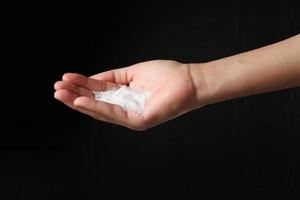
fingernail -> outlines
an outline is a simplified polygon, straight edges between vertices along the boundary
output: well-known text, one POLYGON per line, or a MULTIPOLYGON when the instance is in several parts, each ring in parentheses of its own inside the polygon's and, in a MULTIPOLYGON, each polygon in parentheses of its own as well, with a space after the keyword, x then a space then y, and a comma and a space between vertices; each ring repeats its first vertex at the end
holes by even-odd
POLYGON ((54 93, 54 98, 57 99, 58 99, 57 92, 56 90, 54 93))

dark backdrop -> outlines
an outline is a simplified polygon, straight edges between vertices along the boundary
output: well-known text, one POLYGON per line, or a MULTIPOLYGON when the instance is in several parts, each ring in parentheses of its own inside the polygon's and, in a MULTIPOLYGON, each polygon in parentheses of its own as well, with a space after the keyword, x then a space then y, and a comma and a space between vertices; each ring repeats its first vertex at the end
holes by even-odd
POLYGON ((0 146, 1 150, 0 199, 7 199, 102 199, 137 198, 174 199, 223 199, 235 197, 242 199, 300 199, 299 176, 300 90, 297 88, 241 98, 207 106, 142 133, 129 130, 125 128, 99 122, 67 108, 53 98, 53 83, 60 78, 64 72, 78 72, 88 75, 152 59, 171 59, 183 62, 204 62, 260 47, 287 38, 300 32, 300 4, 299 0, 231 1, 148 1, 124 2, 112 1, 93 3, 82 2, 78 3, 16 3, 4 8, 10 12, 4 16, 3 41, 7 43, 2 66, 2 102, 1 111, 2 117, 0 146))

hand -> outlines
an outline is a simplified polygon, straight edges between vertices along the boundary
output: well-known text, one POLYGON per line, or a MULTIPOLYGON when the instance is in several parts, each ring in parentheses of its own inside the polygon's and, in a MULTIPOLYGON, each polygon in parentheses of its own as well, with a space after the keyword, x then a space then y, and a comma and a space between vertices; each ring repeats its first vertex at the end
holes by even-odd
POLYGON ((191 75, 191 65, 179 63, 174 61, 162 60, 156 60, 136 64, 128 67, 111 70, 88 77, 79 74, 69 73, 63 75, 63 80, 55 83, 55 98, 59 100, 68 106, 76 110, 99 120, 124 126, 136 130, 144 130, 167 121, 187 112, 204 105, 204 95, 207 94, 204 76, 200 82, 198 73, 197 77, 197 87, 191 75), (153 90, 152 94, 146 102, 143 115, 140 115, 132 111, 124 111, 120 106, 94 100, 92 90, 107 90, 119 85, 129 85, 132 89, 143 90, 153 90), (201 81, 202 87, 203 101, 199 102, 199 94, 196 94, 201 81))

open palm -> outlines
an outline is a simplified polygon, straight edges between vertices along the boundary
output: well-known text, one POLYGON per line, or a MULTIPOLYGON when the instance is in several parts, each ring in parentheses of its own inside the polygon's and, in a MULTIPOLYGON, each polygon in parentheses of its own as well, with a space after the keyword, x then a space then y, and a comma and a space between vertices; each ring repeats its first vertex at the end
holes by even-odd
POLYGON ((199 106, 196 100, 196 89, 191 76, 189 65, 184 64, 173 61, 163 60, 156 60, 136 64, 128 67, 115 69, 97 74, 90 77, 86 77, 80 74, 68 73, 63 76, 63 80, 55 83, 55 98, 72 108, 99 120, 124 126, 136 130, 144 130, 174 118, 199 106), (107 90, 120 85, 118 84, 127 85, 134 89, 148 91, 152 91, 151 95, 146 102, 143 115, 140 115, 135 112, 129 110, 125 112, 120 106, 94 100, 92 91, 97 90, 107 90))

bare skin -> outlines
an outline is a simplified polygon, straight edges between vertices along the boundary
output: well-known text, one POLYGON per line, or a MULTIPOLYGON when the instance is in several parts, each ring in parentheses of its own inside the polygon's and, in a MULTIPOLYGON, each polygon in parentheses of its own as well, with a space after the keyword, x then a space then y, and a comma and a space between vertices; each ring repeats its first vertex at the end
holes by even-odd
MULTIPOLYGON (((174 61, 157 60, 137 64, 129 67, 117 69, 97 74, 91 77, 86 77, 80 74, 68 73, 63 76, 63 80, 55 83, 55 98, 56 98, 72 108, 100 120, 125 126, 137 130, 144 130, 166 121, 191 110, 199 106, 195 99, 196 90, 191 77, 188 65, 179 63, 174 61), (92 95, 91 90, 105 90, 118 85, 115 84, 128 84, 133 88, 141 90, 153 90, 152 94, 146 103, 143 116, 137 114, 131 111, 125 112, 120 106, 114 105, 99 101, 94 100, 92 95)), ((206 88, 204 80, 202 86, 206 88)))
POLYGON ((300 86, 300 34, 284 41, 255 50, 229 57, 206 63, 198 63, 185 64, 174 61, 164 60, 157 60, 140 63, 124 68, 115 69, 97 74, 90 77, 73 73, 64 74, 62 80, 55 83, 55 98, 72 108, 99 120, 123 126, 139 131, 147 129, 167 121, 192 110, 205 106, 205 105, 239 97, 287 88, 300 86), (108 90, 119 84, 123 84, 139 90, 152 90, 152 94, 146 103, 143 116, 131 111, 125 111, 119 106, 99 101, 93 100, 92 90, 108 90))

